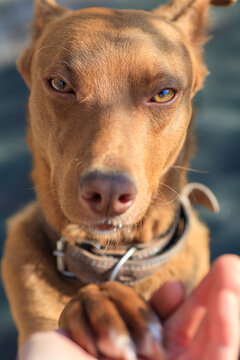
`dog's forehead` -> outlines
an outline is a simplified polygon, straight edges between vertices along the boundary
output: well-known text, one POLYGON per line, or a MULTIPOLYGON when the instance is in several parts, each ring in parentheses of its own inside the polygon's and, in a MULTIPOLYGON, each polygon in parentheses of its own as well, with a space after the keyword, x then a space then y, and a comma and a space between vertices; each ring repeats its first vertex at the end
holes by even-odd
POLYGON ((126 39, 131 36, 135 35, 135 40, 139 39, 158 39, 158 45, 161 45, 162 50, 170 50, 171 44, 165 33, 164 24, 161 29, 157 25, 160 19, 150 12, 131 10, 117 10, 93 8, 94 9, 87 9, 78 11, 73 15, 69 17, 68 21, 70 20, 76 31, 87 39, 88 34, 95 35, 100 34, 105 36, 106 40, 111 40, 111 36, 107 36, 113 34, 126 39))
POLYGON ((72 67, 84 69, 84 67, 91 67, 91 63, 95 68, 97 63, 101 66, 102 64, 115 59, 116 63, 122 59, 131 63, 131 59, 134 59, 134 66, 148 64, 148 70, 152 66, 160 64, 167 69, 168 65, 172 67, 178 62, 184 69, 184 63, 189 67, 190 59, 188 51, 182 39, 184 35, 171 24, 149 12, 130 10, 115 10, 99 8, 91 8, 74 12, 57 21, 49 26, 42 41, 41 46, 45 51, 45 58, 48 63, 47 54, 53 63, 64 60, 72 67))

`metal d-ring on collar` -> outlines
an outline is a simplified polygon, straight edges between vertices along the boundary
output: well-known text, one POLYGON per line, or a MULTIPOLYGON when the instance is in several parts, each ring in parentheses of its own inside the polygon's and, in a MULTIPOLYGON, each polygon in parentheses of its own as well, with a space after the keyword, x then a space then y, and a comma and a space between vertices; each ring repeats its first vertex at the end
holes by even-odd
POLYGON ((109 276, 109 281, 113 281, 116 280, 118 274, 123 265, 126 263, 137 250, 137 247, 133 247, 135 246, 131 247, 130 248, 121 258, 114 267, 109 276))
POLYGON ((144 280, 155 272, 178 252, 186 241, 190 225, 191 207, 191 203, 198 203, 214 211, 218 211, 218 202, 214 195, 208 188, 201 184, 195 183, 185 185, 179 200, 180 206, 178 215, 173 224, 165 235, 145 245, 139 244, 135 244, 118 253, 112 254, 101 252, 101 246, 94 250, 92 244, 87 240, 79 244, 70 244, 64 237, 57 241, 57 246, 53 253, 57 260, 57 269, 63 275, 69 278, 76 278, 85 283, 99 283, 111 280, 119 281, 125 284, 131 285, 144 280), (198 197, 200 193, 203 197, 198 197))

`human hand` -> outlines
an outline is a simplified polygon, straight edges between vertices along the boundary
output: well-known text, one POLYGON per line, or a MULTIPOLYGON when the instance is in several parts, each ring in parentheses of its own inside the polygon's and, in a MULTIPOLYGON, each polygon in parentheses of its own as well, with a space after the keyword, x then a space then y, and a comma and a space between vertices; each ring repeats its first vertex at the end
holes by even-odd
POLYGON ((32 335, 28 340, 20 349, 17 360, 51 360, 55 359, 60 360, 97 360, 87 353, 78 345, 68 338, 63 332, 59 331, 49 331, 47 332, 39 332, 32 335))
MULTIPOLYGON (((233 255, 225 255, 215 261, 211 270, 207 276, 188 298, 184 301, 184 288, 179 282, 170 282, 165 284, 155 293, 150 302, 153 307, 163 321, 164 329, 165 360, 236 360, 239 350, 240 328, 240 261, 238 257, 233 255)), ((96 360, 77 345, 60 333, 54 332, 34 334, 21 350, 19 360, 37 360, 57 358, 59 360, 96 360)))
POLYGON ((151 299, 151 304, 155 310, 164 321, 164 329, 166 360, 234 360, 238 359, 240 334, 240 258, 233 255, 224 255, 215 261, 210 272, 187 299, 183 301, 184 293, 183 289, 179 283, 166 283, 160 289, 151 299))

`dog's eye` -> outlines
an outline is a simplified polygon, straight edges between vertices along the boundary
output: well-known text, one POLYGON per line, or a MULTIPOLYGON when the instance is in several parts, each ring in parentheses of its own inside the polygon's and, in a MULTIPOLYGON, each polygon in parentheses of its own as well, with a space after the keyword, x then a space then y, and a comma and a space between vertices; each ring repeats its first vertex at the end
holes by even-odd
POLYGON ((166 103, 170 101, 175 97, 176 91, 175 91, 172 89, 163 89, 157 94, 152 97, 150 101, 152 102, 161 103, 166 103))
POLYGON ((49 80, 50 84, 54 90, 55 90, 62 93, 74 93, 73 89, 65 82, 59 78, 56 77, 49 80))

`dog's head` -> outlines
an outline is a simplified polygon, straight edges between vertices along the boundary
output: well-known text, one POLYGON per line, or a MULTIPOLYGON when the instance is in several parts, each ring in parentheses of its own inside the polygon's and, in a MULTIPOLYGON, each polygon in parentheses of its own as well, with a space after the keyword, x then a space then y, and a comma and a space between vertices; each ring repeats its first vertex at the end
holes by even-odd
MULTIPOLYGON (((175 200, 185 181, 185 169, 189 158, 191 137, 189 129, 192 115, 192 99, 202 85, 207 72, 202 59, 202 48, 206 38, 206 20, 210 0, 174 0, 152 12, 95 8, 73 11, 57 6, 53 0, 36 0, 36 7, 32 43, 22 54, 18 62, 19 68, 31 91, 29 105, 30 118, 29 125, 29 139, 34 161, 33 175, 39 199, 48 221, 58 230, 62 230, 68 224, 76 224, 94 237, 106 234, 109 238, 115 232, 126 235, 126 226, 130 237, 136 236, 142 241, 151 239, 153 233, 165 232, 171 222, 175 211, 175 200)), ((210 1, 216 5, 228 5, 234 1, 210 1)))

